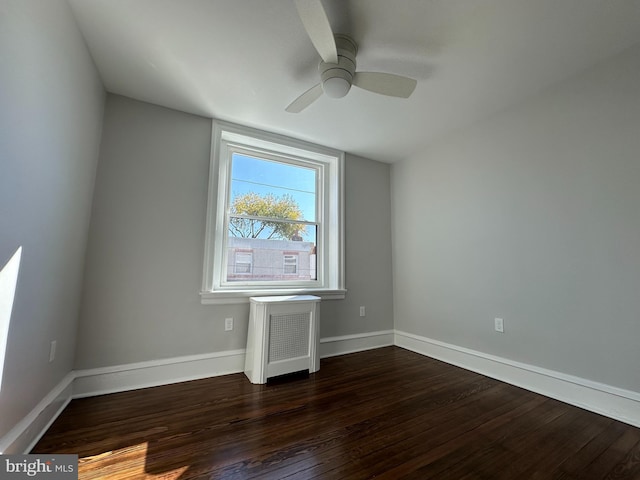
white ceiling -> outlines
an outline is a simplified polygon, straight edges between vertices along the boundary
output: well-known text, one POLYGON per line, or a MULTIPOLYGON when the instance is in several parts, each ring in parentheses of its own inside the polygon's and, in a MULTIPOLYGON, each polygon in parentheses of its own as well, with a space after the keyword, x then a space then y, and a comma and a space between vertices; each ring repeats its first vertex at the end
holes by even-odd
POLYGON ((389 98, 354 88, 342 100, 323 97, 299 115, 283 111, 294 98, 318 82, 317 67, 319 57, 304 30, 292 0, 69 0, 107 91, 196 114, 239 123, 329 146, 381 161, 392 162, 409 156, 437 137, 483 118, 640 41, 640 0, 323 0, 334 32, 350 34, 359 44, 358 70, 388 71, 418 79, 418 86, 410 99, 389 98))

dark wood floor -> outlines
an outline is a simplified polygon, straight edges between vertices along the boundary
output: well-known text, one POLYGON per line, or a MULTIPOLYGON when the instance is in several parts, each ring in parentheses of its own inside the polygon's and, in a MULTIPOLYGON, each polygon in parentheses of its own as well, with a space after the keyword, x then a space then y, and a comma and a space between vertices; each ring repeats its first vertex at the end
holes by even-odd
POLYGON ((308 378, 265 386, 251 385, 243 373, 73 401, 36 446, 32 453, 77 453, 80 458, 80 478, 249 479, 364 479, 368 478, 463 479, 640 479, 640 429, 624 424, 500 382, 394 347, 390 347, 322 360, 320 371, 308 378))

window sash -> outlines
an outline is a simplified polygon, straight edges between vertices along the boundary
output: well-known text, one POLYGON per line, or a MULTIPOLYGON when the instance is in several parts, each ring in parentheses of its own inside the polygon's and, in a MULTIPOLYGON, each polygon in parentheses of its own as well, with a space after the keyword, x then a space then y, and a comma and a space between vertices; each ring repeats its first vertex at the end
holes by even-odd
POLYGON ((228 233, 230 223, 232 218, 291 224, 301 224, 316 227, 315 249, 317 253, 315 274, 316 278, 312 279, 288 278, 283 279, 273 278, 248 278, 244 280, 230 277, 228 270, 228 260, 229 250, 228 246, 229 236, 225 235, 224 239, 225 245, 223 253, 221 274, 217 286, 221 289, 227 288, 248 287, 263 289, 285 286, 300 287, 317 287, 323 285, 324 275, 324 265, 323 258, 325 254, 320 233, 323 229, 322 221, 325 217, 323 204, 321 203, 325 196, 323 192, 325 188, 325 165, 295 156, 276 155, 273 151, 246 148, 244 145, 230 144, 225 160, 227 164, 227 171, 225 203, 224 209, 226 213, 223 227, 228 233), (319 220, 313 222, 309 221, 247 215, 238 215, 230 213, 232 198, 231 178, 233 154, 239 154, 267 161, 272 161, 315 170, 316 184, 315 218, 319 220), (318 268, 318 262, 323 266, 318 268))

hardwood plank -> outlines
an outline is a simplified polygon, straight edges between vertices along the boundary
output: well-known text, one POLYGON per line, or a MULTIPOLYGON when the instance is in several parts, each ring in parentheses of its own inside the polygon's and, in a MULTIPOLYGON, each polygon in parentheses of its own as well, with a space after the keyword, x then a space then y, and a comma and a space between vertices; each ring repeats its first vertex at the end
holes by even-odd
POLYGON ((600 478, 609 479, 613 478, 622 479, 635 479, 640 478, 640 474, 632 470, 628 472, 626 466, 631 456, 632 460, 637 449, 637 445, 640 440, 640 429, 625 429, 621 436, 609 445, 604 452, 581 470, 580 474, 585 475, 593 475, 593 478, 600 478))
POLYGON ((599 457, 605 450, 627 430, 627 426, 619 422, 612 421, 601 432, 586 444, 577 452, 572 456, 566 459, 558 468, 558 478, 564 478, 560 472, 568 476, 573 477, 579 476, 586 466, 588 466, 594 459, 599 457))
MULTIPOLYGON (((304 470, 309 477, 313 474, 310 469, 315 467, 315 473, 333 469, 345 463, 352 464, 354 457, 391 448, 392 444, 409 435, 414 431, 422 432, 434 428, 434 424, 444 421, 446 415, 456 411, 446 406, 423 402, 412 408, 396 408, 394 415, 389 415, 388 409, 378 415, 365 420, 359 424, 346 426, 335 442, 328 443, 321 437, 316 436, 311 440, 314 442, 313 461, 303 460, 305 464, 302 468, 297 462, 302 461, 298 458, 291 456, 278 467, 282 476, 295 473, 300 470, 304 470), (344 456, 345 451, 350 453, 344 456)), ((479 400, 477 397, 466 401, 470 404, 479 400)))
POLYGON ((252 385, 242 373, 72 401, 32 451, 36 453, 76 453, 80 456, 79 475, 80 479, 117 479, 160 478, 185 480, 203 478, 246 479, 396 479, 400 478, 475 479, 640 479, 640 429, 565 404, 396 347, 390 347, 322 360, 320 371, 306 378, 267 385, 252 385))

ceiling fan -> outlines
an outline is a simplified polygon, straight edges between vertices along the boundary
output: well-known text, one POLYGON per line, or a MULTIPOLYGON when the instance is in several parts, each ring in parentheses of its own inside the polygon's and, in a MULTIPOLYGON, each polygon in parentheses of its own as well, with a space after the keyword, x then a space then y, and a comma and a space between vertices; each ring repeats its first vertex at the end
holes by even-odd
POLYGON ((339 34, 334 34, 329 23, 328 18, 320 0, 295 0, 296 7, 303 24, 314 46, 322 59, 318 67, 321 81, 294 100, 285 110, 291 113, 299 113, 319 98, 323 93, 332 98, 340 98, 345 96, 353 85, 372 92, 388 96, 407 98, 411 95, 417 84, 416 80, 403 76, 379 72, 356 72, 356 56, 358 48, 356 43, 349 35, 339 34))

